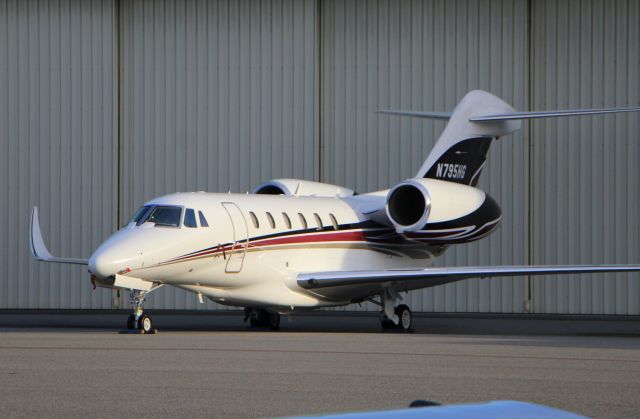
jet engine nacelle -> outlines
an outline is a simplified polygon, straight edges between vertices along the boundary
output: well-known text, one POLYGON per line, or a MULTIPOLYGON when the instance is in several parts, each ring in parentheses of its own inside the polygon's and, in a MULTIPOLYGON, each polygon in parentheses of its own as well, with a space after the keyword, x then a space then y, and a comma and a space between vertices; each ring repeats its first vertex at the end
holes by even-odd
POLYGON ((386 214, 398 233, 419 231, 427 223, 431 209, 431 197, 426 184, 422 179, 408 179, 391 188, 387 196, 385 209, 386 214))
POLYGON ((307 196, 330 197, 348 197, 354 195, 354 191, 347 188, 335 185, 305 180, 291 179, 274 179, 259 185, 254 191, 255 194, 287 195, 290 196, 307 196))
POLYGON ((401 182, 389 190, 386 199, 385 211, 388 222, 395 228, 398 233, 413 232, 425 229, 427 223, 441 223, 459 219, 472 214, 477 214, 472 221, 480 224, 498 218, 500 214, 499 207, 486 193, 479 189, 474 187, 457 183, 427 178, 413 178, 401 182), (486 207, 483 211, 482 206, 486 207))

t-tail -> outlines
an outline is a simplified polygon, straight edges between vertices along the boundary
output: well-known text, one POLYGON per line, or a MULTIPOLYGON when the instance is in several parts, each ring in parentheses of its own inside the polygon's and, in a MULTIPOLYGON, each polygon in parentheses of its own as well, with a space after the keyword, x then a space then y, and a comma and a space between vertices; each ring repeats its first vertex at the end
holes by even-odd
POLYGON ((475 90, 466 94, 451 113, 441 112, 425 112, 384 110, 379 112, 393 115, 450 120, 415 177, 438 179, 467 185, 476 186, 485 163, 487 154, 492 141, 520 129, 522 119, 528 119, 640 111, 640 107, 628 108, 562 110, 556 111, 517 112, 505 101, 485 91, 475 90))

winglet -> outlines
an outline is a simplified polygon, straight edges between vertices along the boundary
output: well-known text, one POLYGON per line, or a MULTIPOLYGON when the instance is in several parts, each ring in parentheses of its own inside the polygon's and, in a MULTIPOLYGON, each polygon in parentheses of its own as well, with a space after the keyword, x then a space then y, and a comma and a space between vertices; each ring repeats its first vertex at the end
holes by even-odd
POLYGON ((88 265, 88 259, 68 258, 58 258, 51 255, 46 246, 43 239, 39 222, 38 210, 37 206, 34 206, 31 216, 30 227, 30 251, 33 258, 37 260, 46 262, 65 263, 73 264, 88 265))
POLYGON ((30 249, 32 257, 38 260, 45 261, 53 259, 53 257, 48 250, 46 246, 42 237, 38 214, 38 207, 34 206, 31 216, 30 229, 30 249))

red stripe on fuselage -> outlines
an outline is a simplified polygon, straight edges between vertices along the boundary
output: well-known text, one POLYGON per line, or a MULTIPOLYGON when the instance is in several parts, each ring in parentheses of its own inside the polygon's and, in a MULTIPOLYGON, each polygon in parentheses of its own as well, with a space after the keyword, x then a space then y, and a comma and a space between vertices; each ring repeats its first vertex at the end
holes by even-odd
POLYGON ((352 231, 324 233, 313 233, 309 234, 288 236, 269 239, 257 240, 249 243, 249 247, 258 247, 276 245, 299 243, 324 242, 356 241, 364 241, 364 236, 362 230, 358 231, 352 231))
MULTIPOLYGON (((334 232, 322 232, 298 234, 281 237, 266 239, 258 239, 253 241, 249 241, 248 248, 257 248, 278 245, 294 244, 311 243, 357 241, 365 241, 362 229, 356 231, 334 232)), ((189 255, 185 255, 160 264, 179 262, 207 256, 218 253, 231 251, 235 249, 241 249, 244 243, 239 243, 241 244, 221 246, 189 255)))

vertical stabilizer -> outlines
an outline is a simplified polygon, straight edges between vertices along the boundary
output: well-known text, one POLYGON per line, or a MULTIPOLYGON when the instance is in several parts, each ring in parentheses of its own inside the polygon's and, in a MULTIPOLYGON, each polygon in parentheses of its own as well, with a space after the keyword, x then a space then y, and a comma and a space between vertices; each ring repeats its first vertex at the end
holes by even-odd
POLYGON ((430 178, 444 180, 474 186, 476 185, 485 162, 487 153, 493 139, 503 136, 519 129, 521 125, 520 121, 508 120, 485 124, 470 121, 475 115, 512 113, 514 109, 508 104, 499 98, 489 93, 479 90, 474 90, 465 95, 455 108, 451 115, 448 123, 426 160, 416 175, 417 178, 430 178))

